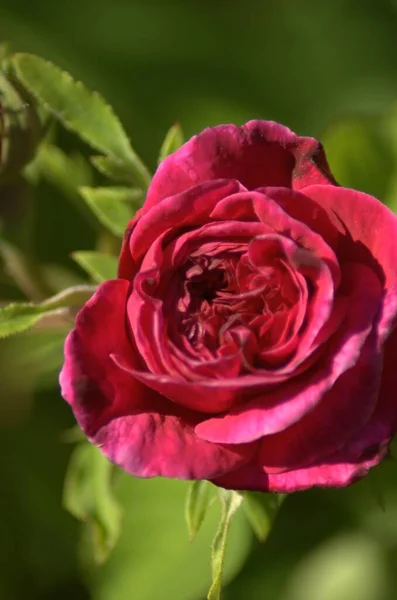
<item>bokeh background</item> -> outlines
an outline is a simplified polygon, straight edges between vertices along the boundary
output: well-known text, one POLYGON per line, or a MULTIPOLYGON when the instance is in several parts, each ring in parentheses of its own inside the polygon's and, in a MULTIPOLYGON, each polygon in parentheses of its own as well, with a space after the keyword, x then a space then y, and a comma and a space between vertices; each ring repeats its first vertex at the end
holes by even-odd
MULTIPOLYGON (((8 40, 16 51, 34 52, 55 62, 104 95, 117 111, 136 149, 151 168, 155 167, 158 150, 168 128, 178 120, 188 137, 209 125, 260 118, 278 120, 301 134, 318 136, 324 143, 332 166, 341 182, 375 194, 394 208, 397 166, 397 2, 393 0, 244 0, 157 1, 149 0, 39 0, 0 0, 0 40, 8 40)), ((57 388, 57 374, 62 358, 62 331, 42 331, 21 335, 0 344, 0 524, 0 600, 203 600, 210 583, 210 542, 218 517, 214 506, 195 542, 188 543, 183 511, 186 483, 160 480, 143 481, 120 475, 114 487, 124 510, 123 535, 107 563, 98 569, 87 568, 81 548, 81 526, 62 506, 62 485, 73 446, 62 441, 62 433, 73 425, 73 419, 57 388)), ((288 497, 265 545, 255 540, 242 514, 237 515, 231 531, 224 600, 394 600, 397 596, 397 463, 389 458, 365 480, 345 490, 315 490, 288 497)), ((15 243, 26 246, 41 264, 67 268, 72 282, 84 277, 70 259, 70 252, 94 247, 94 233, 70 200, 71 193, 50 181, 42 181, 34 193, 20 188, 0 191, 0 209, 15 243)), ((25 298, 24 292, 0 274, 0 301, 25 298)), ((66 150, 80 146, 76 140, 61 132, 60 141, 66 150)))

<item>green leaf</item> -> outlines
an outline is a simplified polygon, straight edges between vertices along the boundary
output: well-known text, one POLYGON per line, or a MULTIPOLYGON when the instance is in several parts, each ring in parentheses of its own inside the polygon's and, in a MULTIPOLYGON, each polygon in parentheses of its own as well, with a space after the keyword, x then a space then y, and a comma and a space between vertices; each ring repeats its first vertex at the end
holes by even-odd
POLYGON ((66 195, 76 194, 76 188, 86 185, 91 185, 92 181, 92 170, 89 164, 83 156, 77 153, 69 155, 64 152, 57 146, 48 142, 41 145, 36 160, 41 171, 45 176, 49 180, 65 192, 66 195))
POLYGON ((251 525, 253 530, 260 541, 264 541, 267 537, 271 529, 274 520, 277 514, 285 495, 278 494, 250 492, 244 492, 244 500, 242 506, 245 513, 251 525))
POLYGON ((193 481, 189 486, 186 500, 185 513, 189 536, 189 539, 192 541, 199 530, 202 524, 211 501, 211 485, 208 481, 202 480, 204 481, 193 481))
POLYGON ((65 480, 63 499, 64 507, 75 517, 86 524, 86 534, 90 539, 94 556, 94 561, 99 564, 104 562, 116 544, 121 531, 121 510, 113 495, 111 487, 111 480, 113 465, 107 461, 96 447, 84 442, 77 446, 72 455, 67 472, 65 480))
MULTIPOLYGON (((219 518, 220 507, 218 501, 212 504, 193 544, 189 542, 182 513, 188 487, 188 482, 162 478, 142 479, 119 472, 115 484, 115 492, 124 510, 122 534, 118 543, 106 564, 90 573, 90 597, 94 600, 155 600, 161 598, 176 600, 198 600, 204 598, 211 582, 209 564, 209 549, 219 518)), ((234 517, 228 541, 228 550, 224 568, 224 581, 229 582, 241 569, 251 548, 252 536, 250 528, 242 511, 234 517)))
POLYGON ((100 283, 117 277, 118 258, 103 253, 92 251, 80 251, 72 253, 71 256, 91 277, 95 282, 100 283))
POLYGON ((222 577, 226 546, 229 529, 232 517, 243 501, 243 495, 238 492, 231 490, 226 490, 220 489, 219 494, 222 505, 222 514, 220 524, 213 542, 212 549, 212 584, 207 596, 208 600, 220 600, 221 596, 222 581, 222 577))
POLYGON ((106 156, 98 155, 100 156, 91 156, 90 161, 102 175, 121 184, 132 186, 136 183, 136 181, 130 168, 124 163, 106 156))
POLYGON ((178 122, 171 127, 167 133, 160 150, 158 161, 158 163, 162 162, 166 157, 174 152, 183 145, 184 139, 183 130, 178 122))
POLYGON ((19 333, 32 327, 45 317, 54 317, 56 316, 68 318, 72 321, 68 308, 79 307, 87 301, 95 290, 95 287, 85 285, 67 289, 52 297, 38 304, 30 303, 13 303, 8 305, 4 308, 0 309, 0 339, 8 336, 12 334, 19 333))
POLYGON ((85 187, 81 187, 79 191, 87 204, 97 217, 100 222, 115 235, 119 237, 123 237, 129 220, 133 217, 136 209, 141 205, 143 198, 142 192, 138 189, 119 187, 101 187, 95 188, 85 187))
POLYGON ((74 80, 69 73, 63 71, 52 63, 41 58, 30 54, 19 53, 14 55, 12 59, 12 64, 16 77, 38 101, 42 105, 67 128, 74 132, 93 147, 114 159, 128 165, 136 181, 141 187, 146 188, 150 181, 150 174, 145 166, 133 150, 126 134, 118 118, 112 109, 98 93, 90 91, 80 82, 74 80))
POLYGON ((2 400, 0 404, 0 423, 18 423, 27 418, 33 401, 33 393, 39 389, 47 389, 56 387, 60 368, 63 361, 63 347, 65 338, 69 328, 61 327, 54 330, 31 330, 0 340, 0 385, 2 400))
POLYGON ((24 304, 11 304, 0 310, 0 339, 8 336, 14 334, 21 332, 34 326, 48 311, 36 305, 30 304, 24 304))
POLYGON ((11 277, 18 287, 26 296, 32 300, 37 301, 41 300, 51 293, 51 290, 47 284, 39 267, 28 252, 24 252, 16 245, 10 243, 0 238, 0 256, 4 263, 4 271, 11 277))

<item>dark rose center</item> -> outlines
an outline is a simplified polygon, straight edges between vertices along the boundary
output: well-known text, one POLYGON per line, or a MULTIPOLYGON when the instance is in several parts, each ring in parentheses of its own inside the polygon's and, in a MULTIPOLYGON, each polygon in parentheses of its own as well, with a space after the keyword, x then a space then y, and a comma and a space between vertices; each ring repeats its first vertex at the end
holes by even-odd
POLYGON ((246 254, 239 255, 231 253, 224 256, 191 258, 181 274, 181 287, 177 305, 178 313, 178 331, 197 349, 204 347, 216 353, 225 353, 230 346, 241 345, 250 339, 250 361, 255 360, 254 355, 258 355, 262 349, 273 345, 288 335, 292 326, 289 317, 291 309, 299 301, 299 294, 288 267, 281 259, 275 259, 271 265, 258 269, 251 264, 246 254))

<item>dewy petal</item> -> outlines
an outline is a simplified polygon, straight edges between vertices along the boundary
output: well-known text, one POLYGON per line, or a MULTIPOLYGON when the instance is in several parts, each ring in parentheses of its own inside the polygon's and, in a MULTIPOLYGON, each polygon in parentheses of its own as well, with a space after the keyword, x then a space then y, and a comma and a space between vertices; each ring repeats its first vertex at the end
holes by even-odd
POLYGON ((329 344, 326 355, 319 362, 314 371, 310 370, 263 394, 239 407, 231 410, 228 414, 203 421, 196 426, 196 433, 203 438, 216 443, 246 443, 284 430, 299 421, 319 403, 343 373, 354 366, 358 361, 364 344, 373 327, 373 323, 379 309, 382 291, 380 283, 371 270, 363 265, 356 265, 349 274, 349 281, 352 290, 349 305, 349 310, 344 323, 343 334, 329 344))
POLYGON ((311 184, 333 184, 334 181, 330 173, 322 146, 315 138, 297 136, 288 128, 271 121, 252 120, 241 127, 233 125, 222 125, 212 128, 208 128, 198 135, 193 137, 179 149, 164 160, 157 169, 148 191, 145 208, 149 208, 161 202, 164 198, 184 191, 200 183, 216 179, 237 179, 247 188, 252 190, 264 186, 283 186, 299 189, 311 184))
POLYGON ((75 328, 68 337, 65 349, 65 362, 60 378, 62 393, 71 406, 78 422, 92 443, 96 444, 108 458, 134 475, 146 477, 159 475, 184 478, 209 478, 241 466, 252 456, 256 446, 224 447, 206 442, 195 435, 194 427, 198 419, 196 415, 169 401, 138 381, 114 362, 110 356, 112 352, 119 352, 133 362, 134 356, 125 332, 125 306, 130 283, 122 279, 104 283, 79 314, 75 328))
POLYGON ((314 201, 328 213, 330 219, 339 231, 343 242, 340 246, 339 255, 341 260, 345 259, 351 261, 363 262, 370 265, 383 279, 386 293, 383 302, 382 314, 379 323, 380 345, 388 335, 396 320, 397 312, 397 216, 377 199, 364 193, 349 189, 330 186, 314 185, 304 189, 303 193, 314 201))

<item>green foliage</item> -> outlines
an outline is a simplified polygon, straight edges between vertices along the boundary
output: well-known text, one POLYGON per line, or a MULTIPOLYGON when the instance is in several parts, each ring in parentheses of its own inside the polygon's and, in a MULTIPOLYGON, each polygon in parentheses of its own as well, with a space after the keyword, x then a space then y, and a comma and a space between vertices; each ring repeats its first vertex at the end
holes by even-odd
POLYGON ((219 497, 221 502, 222 508, 221 520, 212 545, 212 584, 207 596, 208 600, 221 600, 222 581, 224 566, 226 546, 231 520, 234 514, 240 506, 243 500, 243 494, 232 490, 227 490, 219 489, 219 497))
POLYGON ((122 162, 107 156, 97 155, 99 156, 91 156, 90 160, 97 170, 108 179, 113 180, 118 183, 130 186, 134 186, 136 182, 133 176, 133 173, 129 166, 122 162))
MULTIPOLYGON (((193 543, 189 543, 183 513, 183 506, 189 484, 183 481, 169 480, 160 478, 148 479, 135 478, 120 472, 115 481, 114 491, 123 509, 123 523, 121 537, 109 558, 100 570, 92 570, 88 579, 92 600, 131 600, 131 597, 141 600, 157 600, 161 598, 176 600, 203 600, 211 582, 209 548, 220 517, 218 502, 213 503, 193 543)), ((228 550, 224 566, 224 583, 230 582, 241 569, 251 548, 252 536, 243 513, 236 513, 229 533, 228 550)))
POLYGON ((66 509, 74 516, 85 524, 85 533, 84 542, 90 546, 88 551, 93 553, 94 562, 100 564, 105 561, 117 542, 121 529, 121 509, 113 495, 111 484, 113 465, 105 459, 98 449, 87 442, 83 442, 77 446, 72 455, 65 479, 63 502, 66 509))
POLYGON ((67 128, 74 132, 93 147, 116 161, 120 161, 130 168, 138 184, 144 188, 148 185, 150 178, 149 172, 133 150, 126 134, 119 120, 112 109, 98 93, 89 91, 82 83, 74 80, 69 73, 63 71, 52 63, 37 56, 22 53, 13 55, 11 63, 17 78, 41 104, 46 109, 67 128))
POLYGON ((192 541, 200 529, 210 505, 213 488, 209 482, 204 480, 205 481, 194 481, 190 484, 186 498, 185 513, 189 537, 191 541, 192 541))
POLYGON ((64 341, 68 328, 60 323, 56 327, 37 329, 25 331, 16 336, 0 339, 0 386, 2 401, 0 405, 0 423, 17 423, 27 418, 32 407, 34 390, 41 390, 50 389, 57 385, 58 373, 63 361, 63 349, 64 341))
POLYGON ((86 187, 81 187, 79 191, 87 204, 97 217, 100 222, 115 235, 119 237, 123 237, 128 223, 134 215, 136 209, 141 205, 143 197, 141 191, 133 188, 113 187, 94 188, 86 187))
POLYGON ((158 159, 158 163, 162 162, 168 155, 174 152, 184 144, 184 138, 183 131, 179 123, 175 123, 168 131, 161 147, 158 159))
POLYGON ((29 94, 3 70, 0 73, 0 136, 1 140, 0 149, 0 183, 7 182, 17 175, 21 168, 28 164, 33 157, 39 141, 43 132, 43 128, 38 114, 33 105, 29 94))
POLYGON ((21 332, 32 327, 45 317, 59 317, 71 321, 69 312, 67 309, 73 307, 79 307, 87 301, 95 290, 92 286, 80 286, 67 289, 39 304, 29 303, 11 303, 4 308, 0 309, 0 339, 16 333, 21 332))
POLYGON ((114 257, 101 252, 89 251, 79 251, 72 254, 73 259, 86 271, 95 282, 101 283, 107 280, 117 278, 117 270, 118 260, 114 257))
POLYGON ((272 527, 274 519, 276 516, 284 498, 284 495, 278 494, 247 492, 244 493, 243 509, 256 535, 261 542, 265 541, 272 527))

